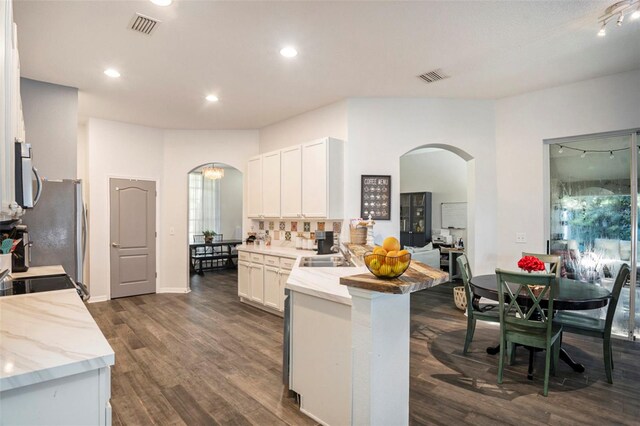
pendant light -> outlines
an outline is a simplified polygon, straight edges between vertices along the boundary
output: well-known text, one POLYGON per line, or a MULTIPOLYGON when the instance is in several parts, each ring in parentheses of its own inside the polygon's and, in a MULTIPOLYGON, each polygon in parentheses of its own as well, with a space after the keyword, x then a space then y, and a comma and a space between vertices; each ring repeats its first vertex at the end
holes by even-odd
POLYGON ((215 163, 210 164, 212 165, 202 168, 202 175, 206 178, 211 180, 215 180, 220 179, 224 177, 224 169, 219 167, 215 167, 215 163))

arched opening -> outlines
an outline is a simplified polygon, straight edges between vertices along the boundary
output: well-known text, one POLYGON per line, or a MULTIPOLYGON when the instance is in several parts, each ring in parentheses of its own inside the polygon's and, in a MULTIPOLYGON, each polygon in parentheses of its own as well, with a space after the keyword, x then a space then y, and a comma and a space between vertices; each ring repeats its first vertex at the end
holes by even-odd
POLYGON ((190 277, 195 273, 202 274, 208 271, 213 271, 236 266, 237 254, 234 247, 241 240, 243 217, 243 174, 237 169, 225 163, 209 162, 195 167, 188 172, 187 187, 188 206, 187 223, 187 242, 189 249, 190 277))
POLYGON ((449 271, 452 280, 459 277, 456 260, 457 256, 464 251, 473 265, 472 257, 474 242, 473 228, 474 210, 475 164, 472 156, 463 150, 454 146, 443 144, 425 144, 409 151, 400 157, 400 236, 402 245, 423 249, 415 258, 434 267, 449 271))

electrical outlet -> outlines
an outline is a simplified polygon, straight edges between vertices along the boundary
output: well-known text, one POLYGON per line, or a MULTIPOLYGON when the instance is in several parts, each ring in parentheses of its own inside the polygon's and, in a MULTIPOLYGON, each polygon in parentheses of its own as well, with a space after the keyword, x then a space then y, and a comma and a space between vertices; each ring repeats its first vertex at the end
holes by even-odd
POLYGON ((526 233, 516 233, 516 243, 526 243, 526 233))

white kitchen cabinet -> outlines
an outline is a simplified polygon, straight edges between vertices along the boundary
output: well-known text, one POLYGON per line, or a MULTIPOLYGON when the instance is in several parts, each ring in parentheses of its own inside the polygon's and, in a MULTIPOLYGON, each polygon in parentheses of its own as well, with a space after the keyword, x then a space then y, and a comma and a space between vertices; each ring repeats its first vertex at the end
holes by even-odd
POLYGON ((302 147, 299 145, 281 150, 281 214, 283 218, 296 218, 301 217, 302 209, 302 147))
POLYGON ((262 190, 262 216, 275 218, 280 217, 281 211, 281 155, 280 151, 262 154, 262 178, 261 182, 262 190))
POLYGON ((248 163, 247 174, 247 209, 248 217, 253 218, 260 218, 263 214, 263 207, 262 202, 263 198, 262 193, 262 156, 258 156, 250 159, 248 163))
POLYGON ((342 141, 330 138, 325 138, 302 144, 302 215, 306 218, 327 218, 340 219, 344 217, 343 204, 343 187, 344 181, 342 141))
POLYGON ((250 281, 250 299, 254 302, 264 304, 264 275, 263 277, 264 266, 261 264, 251 263, 250 267, 251 269, 249 283, 250 281))
POLYGON ((239 296, 251 299, 250 298, 250 270, 251 272, 250 263, 242 261, 238 261, 238 292, 239 296))
POLYGON ((264 305, 274 309, 280 309, 280 271, 279 266, 264 266, 264 305))

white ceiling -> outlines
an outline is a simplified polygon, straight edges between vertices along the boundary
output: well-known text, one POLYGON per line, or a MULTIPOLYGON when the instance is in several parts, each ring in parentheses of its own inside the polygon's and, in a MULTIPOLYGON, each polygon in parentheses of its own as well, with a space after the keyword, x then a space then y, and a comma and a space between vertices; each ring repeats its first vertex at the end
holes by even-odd
POLYGON ((610 2, 592 1, 349 2, 199 1, 175 0, 172 6, 161 8, 147 1, 36 1, 14 0, 14 14, 18 26, 22 72, 25 77, 79 88, 80 117, 98 117, 164 128, 193 129, 254 129, 348 97, 415 97, 498 98, 624 71, 640 68, 640 19, 617 28, 611 23, 606 38, 596 37, 598 16, 610 2), (162 20, 154 34, 149 37, 126 28, 136 11, 162 20), (452 78, 427 85, 415 76, 440 67, 452 78), (284 44, 294 44, 300 53, 295 59, 285 59, 277 53, 284 44), (123 76, 112 80, 102 74, 106 67, 116 67, 123 76), (219 95, 220 103, 210 104, 202 98, 210 92, 219 95))

